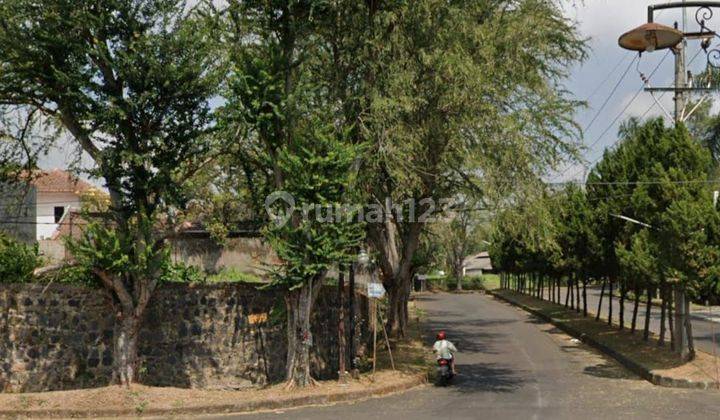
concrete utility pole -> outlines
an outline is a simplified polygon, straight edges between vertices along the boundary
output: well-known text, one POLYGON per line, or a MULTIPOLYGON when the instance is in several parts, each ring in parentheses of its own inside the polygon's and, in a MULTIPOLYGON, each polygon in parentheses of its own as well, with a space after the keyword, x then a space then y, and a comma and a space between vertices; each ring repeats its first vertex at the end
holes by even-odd
MULTIPOLYGON (((689 353, 686 327, 688 318, 685 291, 680 287, 675 287, 674 292, 674 347, 683 361, 689 359, 689 353)), ((686 41, 684 38, 673 50, 675 57, 675 123, 677 125, 683 121, 686 104, 686 86, 687 82, 686 59, 686 41)), ((683 18, 683 32, 685 32, 686 20, 686 9, 682 8, 683 18)))

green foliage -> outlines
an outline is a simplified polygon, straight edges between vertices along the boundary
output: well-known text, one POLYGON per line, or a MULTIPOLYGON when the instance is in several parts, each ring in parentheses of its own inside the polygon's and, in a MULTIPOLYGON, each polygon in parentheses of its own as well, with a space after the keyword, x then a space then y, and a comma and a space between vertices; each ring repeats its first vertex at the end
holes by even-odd
POLYGON ((80 240, 68 239, 66 244, 77 262, 81 267, 86 267, 94 272, 101 271, 111 276, 119 278, 128 285, 132 285, 132 279, 159 279, 169 266, 170 256, 168 247, 153 240, 154 232, 154 224, 147 219, 139 218, 131 221, 128 230, 134 232, 139 232, 138 236, 127 235, 125 231, 117 229, 111 224, 105 224, 98 222, 91 222, 85 228, 80 240))
POLYGON ((219 273, 208 276, 206 281, 209 283, 236 283, 259 284, 267 283, 266 281, 260 277, 251 273, 243 272, 235 268, 226 268, 228 267, 222 269, 219 273))
POLYGON ((22 283, 32 281, 33 276, 33 272, 40 264, 37 247, 23 244, 4 234, 0 233, 0 283, 22 283))
POLYGON ((52 282, 95 288, 102 287, 101 282, 93 272, 91 267, 76 265, 62 267, 59 271, 46 275, 42 282, 52 282))
POLYGON ((206 282, 208 279, 204 272, 197 267, 188 265, 182 262, 176 263, 170 263, 168 259, 168 264, 164 269, 161 278, 161 282, 168 283, 177 283, 194 284, 206 282))
POLYGON ((712 208, 710 195, 706 194, 702 201, 692 200, 682 200, 672 203, 668 209, 663 215, 662 226, 658 235, 663 246, 660 253, 667 277, 672 280, 680 281, 692 297, 705 296, 717 296, 720 292, 720 267, 718 263, 720 259, 720 214, 712 208))
POLYGON ((499 215, 491 249, 494 263, 505 272, 548 274, 556 278, 575 275, 596 278, 609 277, 620 282, 627 289, 651 289, 673 283, 694 296, 705 295, 717 292, 720 251, 719 213, 713 209, 707 181, 714 168, 710 153, 702 144, 692 139, 684 126, 668 128, 660 118, 642 123, 631 119, 622 126, 620 143, 615 149, 606 151, 602 159, 590 172, 586 190, 570 185, 561 191, 551 192, 537 200, 521 203, 499 215), (643 226, 623 220, 620 216, 628 217, 650 226, 643 226), (546 238, 545 243, 536 238, 546 238))
POLYGON ((337 210, 344 206, 345 191, 351 186, 351 166, 357 154, 357 148, 348 143, 337 133, 315 129, 296 140, 296 145, 281 149, 277 165, 285 174, 294 174, 285 181, 284 190, 294 198, 295 206, 287 223, 281 225, 271 224, 265 228, 265 234, 279 257, 283 262, 282 268, 274 273, 274 283, 292 289, 303 286, 307 280, 320 278, 337 262, 350 262, 355 256, 354 249, 359 245, 363 235, 363 228, 353 211, 343 214, 337 210), (316 210, 304 216, 302 208, 307 205, 323 206, 321 212, 332 212, 334 220, 323 220, 316 210))

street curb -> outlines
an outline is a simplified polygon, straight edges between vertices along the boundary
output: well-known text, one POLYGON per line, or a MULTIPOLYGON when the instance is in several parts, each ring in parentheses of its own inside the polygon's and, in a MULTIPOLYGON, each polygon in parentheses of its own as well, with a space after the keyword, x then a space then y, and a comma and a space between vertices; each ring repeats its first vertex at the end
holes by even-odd
POLYGON ((533 309, 523 304, 501 295, 493 291, 488 291, 492 296, 498 299, 520 308, 545 321, 550 323, 566 333, 578 339, 612 357, 625 367, 639 376, 657 386, 690 389, 716 389, 720 388, 718 383, 711 381, 693 381, 685 379, 679 379, 667 377, 657 373, 643 366, 581 332, 555 319, 533 309))
POLYGON ((212 414, 226 414, 297 408, 308 406, 321 405, 362 400, 375 397, 380 397, 406 391, 427 383, 427 374, 418 374, 409 377, 400 383, 373 388, 328 395, 317 395, 297 397, 289 396, 271 400, 263 400, 183 408, 155 409, 147 409, 140 412, 133 409, 111 410, 74 410, 70 409, 62 410, 33 411, 15 410, 0 410, 0 417, 62 418, 81 417, 87 418, 110 417, 173 416, 212 414))

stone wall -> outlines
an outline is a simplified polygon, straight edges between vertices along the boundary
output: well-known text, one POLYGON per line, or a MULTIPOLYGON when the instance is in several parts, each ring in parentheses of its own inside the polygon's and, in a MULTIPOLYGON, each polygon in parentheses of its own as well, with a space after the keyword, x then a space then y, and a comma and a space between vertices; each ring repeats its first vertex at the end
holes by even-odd
MULTIPOLYGON (((242 388, 280 381, 284 376, 285 359, 284 304, 280 294, 273 291, 259 291, 245 285, 235 284, 194 286, 171 284, 159 289, 148 310, 139 345, 141 382, 150 385, 208 388, 242 388)), ((103 386, 111 382, 113 359, 112 348, 114 329, 110 306, 103 291, 70 286, 53 284, 46 288, 42 285, 0 285, 0 390, 7 392, 27 392, 103 386)), ((319 378, 332 378, 337 372, 337 290, 327 288, 319 296, 313 322, 313 373, 319 378)), ((367 337, 367 299, 357 294, 357 341, 359 348, 367 337)))

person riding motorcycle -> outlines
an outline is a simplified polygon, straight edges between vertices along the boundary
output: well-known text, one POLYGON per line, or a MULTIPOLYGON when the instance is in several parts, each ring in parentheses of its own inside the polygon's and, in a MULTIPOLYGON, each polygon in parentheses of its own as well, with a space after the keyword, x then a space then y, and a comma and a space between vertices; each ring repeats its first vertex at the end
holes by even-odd
POLYGON ((440 331, 437 335, 437 341, 434 343, 433 348, 437 356, 437 360, 443 359, 448 360, 452 371, 453 375, 457 374, 455 366, 455 360, 454 355, 457 351, 457 349, 452 342, 446 339, 446 335, 445 331, 440 331))

